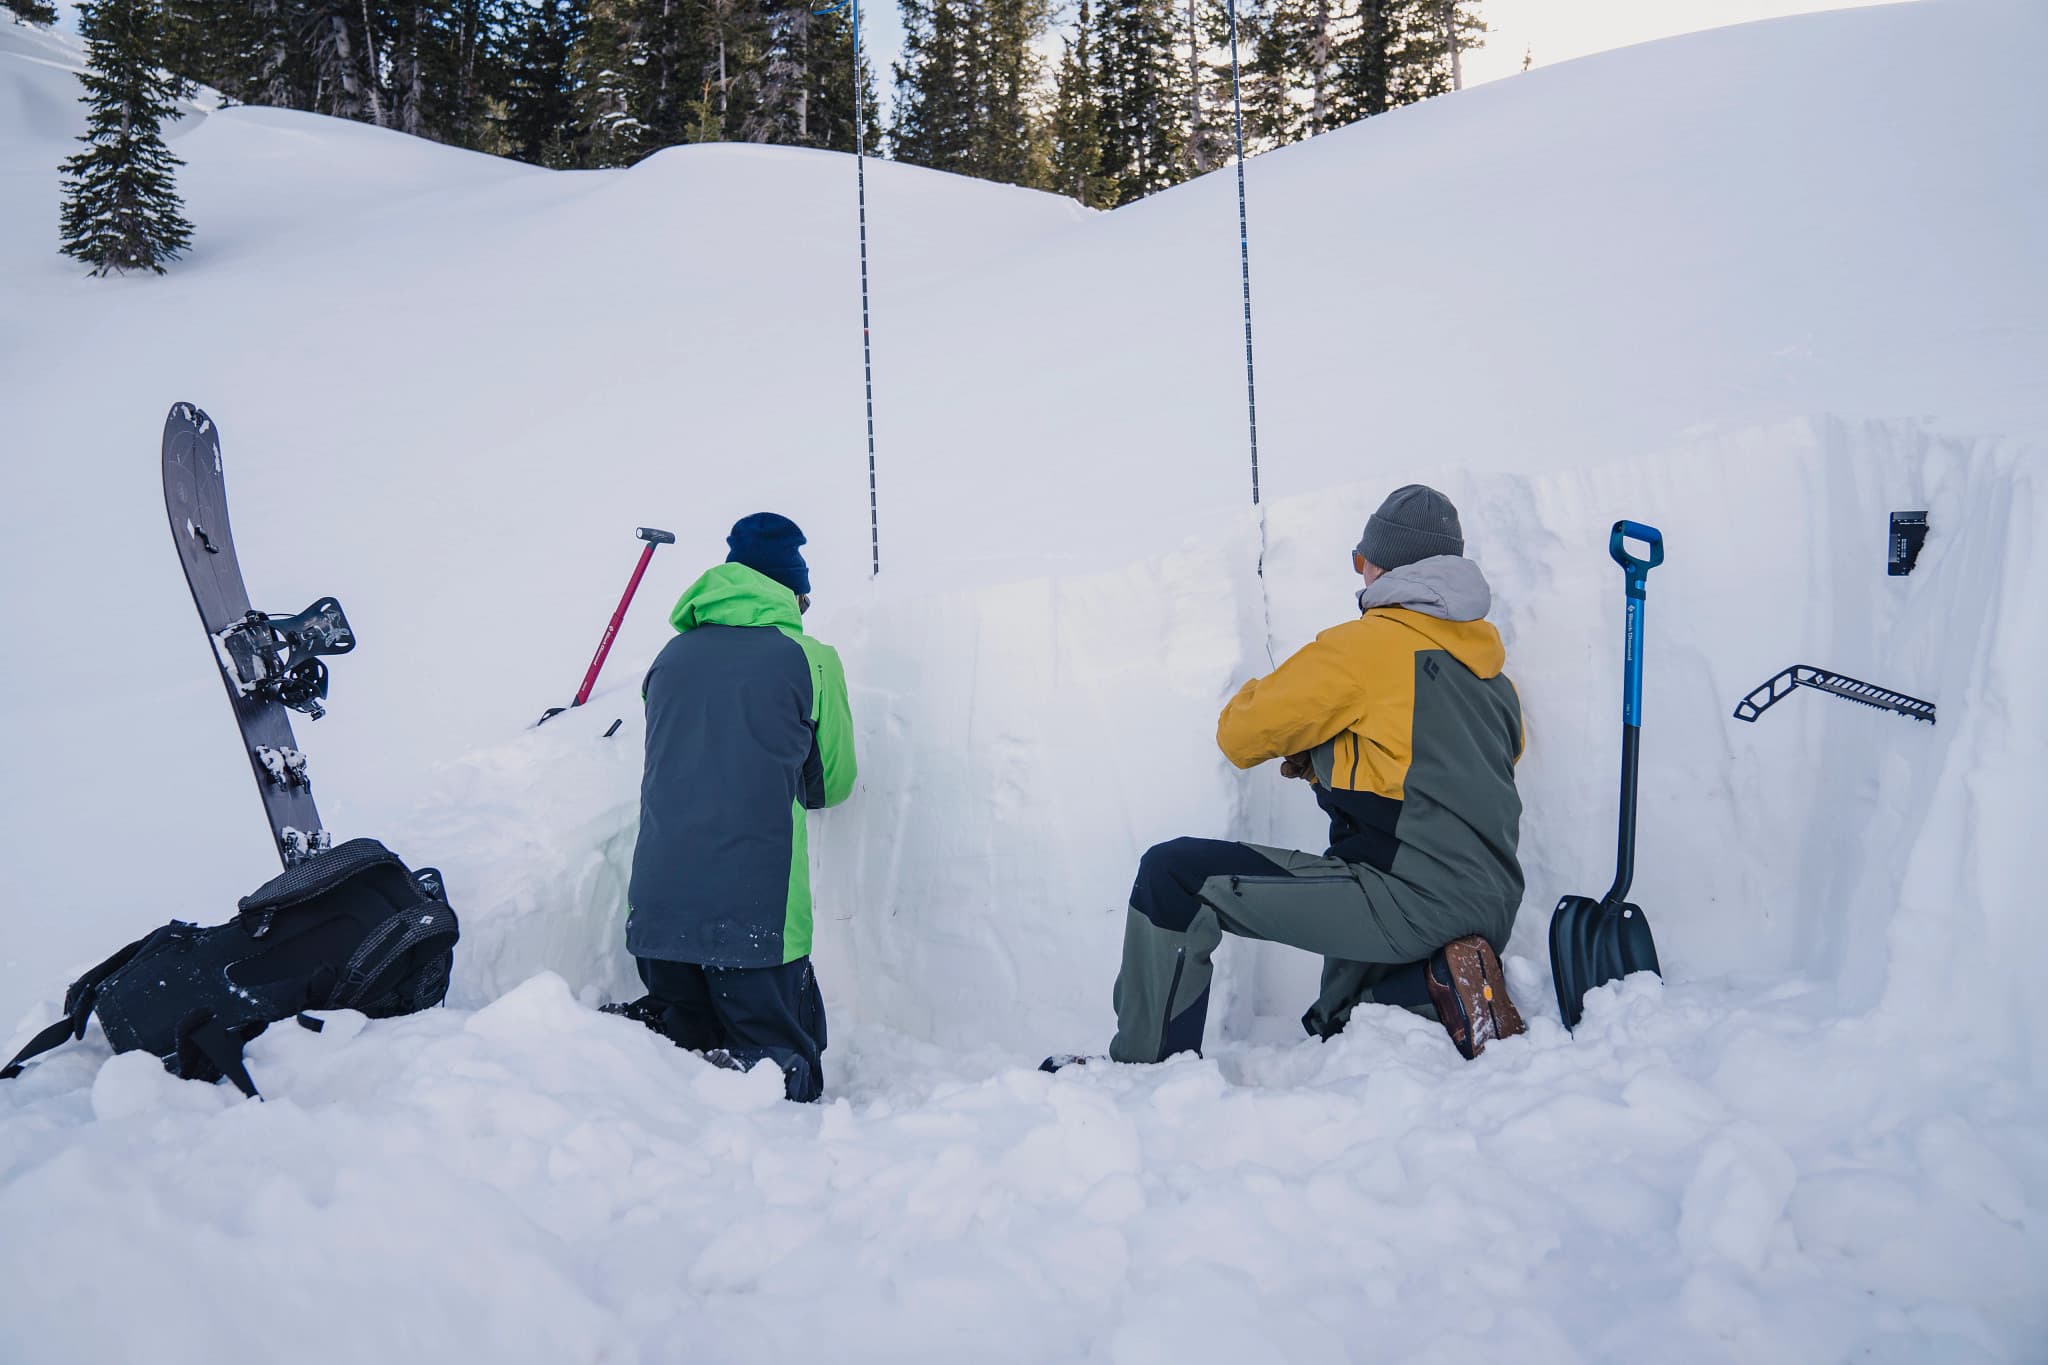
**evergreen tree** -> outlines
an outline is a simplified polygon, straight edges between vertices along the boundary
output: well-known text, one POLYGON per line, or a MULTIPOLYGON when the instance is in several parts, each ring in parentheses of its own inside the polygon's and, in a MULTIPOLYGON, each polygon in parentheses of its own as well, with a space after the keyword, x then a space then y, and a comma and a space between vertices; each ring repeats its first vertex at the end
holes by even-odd
POLYGON ((1231 91, 1232 75, 1228 63, 1227 13, 1224 31, 1217 35, 1217 45, 1223 54, 1212 76, 1218 105, 1235 97, 1241 101, 1247 154, 1265 151, 1299 140, 1306 132, 1305 104, 1295 97, 1295 76, 1303 61, 1307 28, 1303 21, 1306 12, 1301 0, 1254 0, 1238 8, 1239 91, 1231 91))
POLYGON ((974 176, 1017 185, 1043 185, 1051 178, 1040 133, 1039 91, 1044 77, 1043 62, 1035 50, 1051 19, 1047 0, 984 0, 971 12, 977 21, 968 60, 969 84, 974 111, 965 170, 974 176))
POLYGON ((1194 178, 1218 167, 1228 159, 1232 148, 1231 111, 1227 82, 1228 71, 1228 0, 1180 0, 1177 60, 1183 70, 1182 154, 1184 178, 1194 178), (1219 69, 1227 80, 1219 93, 1208 74, 1219 69))
POLYGON ((163 118, 175 115, 176 78, 161 69, 162 35, 157 11, 151 0, 102 0, 81 9, 80 29, 87 46, 88 70, 81 78, 90 108, 84 151, 64 161, 63 252, 91 265, 93 275, 147 268, 159 273, 189 245, 193 227, 183 217, 173 178, 178 164, 160 134, 163 118))
POLYGON ((296 30, 303 17, 291 12, 291 0, 160 0, 158 7, 163 34, 163 62, 188 90, 195 83, 213 87, 231 102, 307 107, 301 88, 305 82, 304 44, 296 30))
POLYGON ((758 0, 701 0, 705 65, 700 75, 692 135, 695 141, 715 141, 737 136, 751 116, 758 86, 757 75, 767 38, 767 15, 758 0))
POLYGON ((897 97, 890 142, 896 159, 930 168, 965 173, 973 155, 975 111, 971 61, 972 36, 968 22, 967 0, 901 0, 900 9, 904 31, 903 60, 894 67, 897 97))
POLYGON ((639 80, 639 105, 646 152, 692 140, 707 62, 701 7, 692 0, 641 0, 639 80))
POLYGON ((1457 50, 1479 46, 1485 29, 1474 13, 1474 0, 1357 0, 1351 24, 1334 48, 1331 96, 1323 118, 1311 131, 1320 131, 1450 91, 1454 85, 1457 50))
MULTIPOLYGON (((855 151, 856 71, 852 23, 849 11, 812 12, 809 0, 779 0, 768 13, 768 39, 755 104, 743 126, 747 140, 846 151, 855 151)), ((860 114, 864 120, 863 135, 871 146, 879 135, 872 80, 863 55, 858 68, 860 114)))
POLYGON ((44 0, 6 0, 6 8, 24 23, 45 26, 53 25, 58 17, 56 9, 44 0))
POLYGON ((577 139, 576 90, 570 67, 570 53, 582 36, 589 15, 583 0, 537 0, 516 17, 508 43, 509 67, 507 71, 505 133, 509 155, 533 164, 563 167, 575 164, 577 139))
POLYGON ((814 19, 812 75, 813 145, 829 150, 848 152, 855 150, 854 123, 857 103, 861 125, 860 140, 868 155, 880 155, 883 135, 874 79, 864 49, 855 63, 855 34, 849 12, 839 11, 814 19))
POLYGON ((651 141, 641 115, 639 88, 640 28, 636 0, 591 0, 587 29, 571 51, 570 62, 582 151, 581 164, 593 167, 621 167, 637 161, 651 141))
POLYGON ((760 73, 757 101, 744 125, 743 133, 747 141, 804 145, 811 144, 812 34, 814 18, 808 0, 771 0, 767 15, 767 41, 760 73))
POLYGON ((1186 75, 1177 58, 1178 28, 1170 0, 1096 0, 1094 37, 1098 76, 1103 172, 1115 188, 1115 203, 1128 203, 1184 179, 1186 75))
POLYGON ((1101 115, 1091 51, 1091 0, 1082 0, 1077 31, 1064 41, 1050 126, 1051 188, 1089 207, 1106 207, 1113 203, 1113 187, 1102 172, 1101 115))

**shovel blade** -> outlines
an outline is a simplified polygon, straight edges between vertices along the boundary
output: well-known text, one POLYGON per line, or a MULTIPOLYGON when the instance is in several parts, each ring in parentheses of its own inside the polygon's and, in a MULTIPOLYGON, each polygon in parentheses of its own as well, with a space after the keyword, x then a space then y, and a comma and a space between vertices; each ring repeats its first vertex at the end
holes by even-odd
POLYGON ((1582 1016, 1586 992, 1632 973, 1645 970, 1662 975, 1648 919, 1637 905, 1625 902, 1610 904, 1584 896, 1565 896, 1555 908, 1550 928, 1550 950, 1554 980, 1561 1016, 1568 1030, 1574 1029, 1582 1016))

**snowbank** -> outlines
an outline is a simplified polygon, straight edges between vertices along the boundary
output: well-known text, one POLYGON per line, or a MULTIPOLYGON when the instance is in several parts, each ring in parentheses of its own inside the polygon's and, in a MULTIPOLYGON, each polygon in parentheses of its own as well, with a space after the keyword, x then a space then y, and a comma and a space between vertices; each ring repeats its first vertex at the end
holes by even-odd
POLYGON ((180 1362, 271 1359, 281 1339, 311 1365, 393 1356, 525 1362, 832 1359, 846 1362, 1385 1360, 1508 1352, 1516 1361, 2026 1360, 2043 1339, 2040 1097, 2016 1077, 1979 1085, 1920 1069, 1885 1036, 1800 1020, 1764 996, 1640 979, 1595 999, 1575 1040, 1548 1019, 1469 1065, 1432 1024, 1375 1011, 1336 1041, 1056 1077, 867 1029, 833 1048, 837 1096, 816 1109, 783 1104, 773 1075, 720 1073, 630 1024, 583 1009, 558 977, 541 975, 472 1014, 452 1009, 362 1028, 340 1015, 321 1034, 274 1028, 250 1050, 268 1104, 169 1079, 148 1058, 60 1055, 21 1080, 0 1133, 0 1216, 29 1234, 0 1243, 0 1356, 180 1362), (51 1246, 89 1248, 92 1274, 50 1273, 51 1246))

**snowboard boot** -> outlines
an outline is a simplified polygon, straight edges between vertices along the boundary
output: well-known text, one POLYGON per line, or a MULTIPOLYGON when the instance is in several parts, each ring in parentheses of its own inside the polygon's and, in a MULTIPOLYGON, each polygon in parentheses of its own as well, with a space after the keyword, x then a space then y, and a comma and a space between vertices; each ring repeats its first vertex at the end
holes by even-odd
POLYGON ((1430 957, 1424 979, 1438 1017, 1461 1054, 1468 1059, 1477 1057, 1491 1040, 1521 1035, 1526 1027, 1509 996, 1499 958, 1485 939, 1474 934, 1454 941, 1430 957))
POLYGON ((1084 1066, 1094 1062, 1099 1062, 1106 1059, 1100 1057, 1080 1054, 1055 1054, 1044 1059, 1039 1066, 1040 1071, 1052 1074, 1071 1066, 1084 1066))
POLYGON ((652 996, 643 996, 633 1001, 607 1003, 599 1007, 599 1012, 622 1017, 638 1022, 651 1030, 667 1036, 663 1026, 666 1006, 654 1000, 652 996))

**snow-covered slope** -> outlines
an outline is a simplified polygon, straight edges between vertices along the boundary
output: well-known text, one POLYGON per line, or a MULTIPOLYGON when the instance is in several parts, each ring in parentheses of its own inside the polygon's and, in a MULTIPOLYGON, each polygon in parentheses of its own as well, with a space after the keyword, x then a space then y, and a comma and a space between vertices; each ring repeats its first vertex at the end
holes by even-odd
POLYGON ((2041 891, 2027 854, 2047 811, 2042 529, 2048 514, 2048 110, 2032 68, 2048 19, 2019 0, 1950 0, 1731 29, 1536 71, 1262 158, 1249 168, 1267 554, 1247 497, 1233 179, 1217 175, 1114 214, 896 166, 870 165, 884 575, 870 583, 850 162, 740 146, 673 150, 624 173, 549 174, 301 114, 197 110, 175 132, 196 250, 165 279, 88 281, 55 252, 56 165, 79 121, 65 43, 0 24, 0 366, 14 513, 0 542, 0 731, 7 757, 0 1021, 38 1025, 74 970, 167 916, 214 919, 269 870, 261 823, 161 522, 155 433, 171 400, 198 400, 221 422, 244 567, 266 606, 340 595, 365 643, 337 666, 331 716, 302 730, 329 823, 445 868, 465 927, 453 1009, 409 1021, 259 1039, 260 1109, 81 1045, 0 1090, 0 1214, 10 1227, 87 1226, 136 1311, 94 1314, 83 1275, 53 1291, 27 1238, 0 1253, 0 1356, 251 1358, 302 1304, 349 1304, 332 1359, 386 1347, 513 1359, 784 1359, 829 1330, 843 1359, 1378 1359, 1482 1349, 1520 1359, 2032 1360, 2045 1339, 2048 1014, 2029 1004, 2041 891), (1451 492, 1488 574, 1531 728, 1523 843, 1530 888, 1508 970, 1533 1031, 1465 1065, 1433 1027, 1378 1011, 1329 1046, 1293 1041, 1315 964, 1283 949, 1226 947, 1211 1059, 1047 1077, 1020 1070, 1047 1049, 1101 1047, 1123 895, 1138 851, 1181 832, 1319 844, 1302 792, 1227 768, 1208 740, 1228 690, 1347 612, 1348 547, 1386 489, 1419 477, 1451 492), (812 533, 817 631, 846 654, 865 774, 852 804, 815 820, 821 973, 835 1019, 827 1107, 799 1112, 585 1008, 630 982, 618 939, 638 780, 636 673, 665 636, 664 611, 737 514, 785 510, 812 533), (1604 531, 1620 515, 1663 526, 1672 557, 1651 579, 1640 899, 1669 975, 1601 992, 1575 1039, 1557 1025, 1541 945, 1551 901, 1610 877, 1620 594, 1604 531), (1750 727, 1727 715, 1744 691, 1792 662, 1820 664, 1938 701, 1935 728, 1806 694, 1750 727), (572 689, 635 552, 635 524, 674 528, 589 711, 521 730, 572 689), (1935 529, 1913 577, 1884 577, 1885 514, 1925 506, 1935 529), (191 1290, 232 1276, 258 1301, 225 1320, 191 1290), (389 1244, 400 1215, 440 1227, 442 1254, 389 1244))

